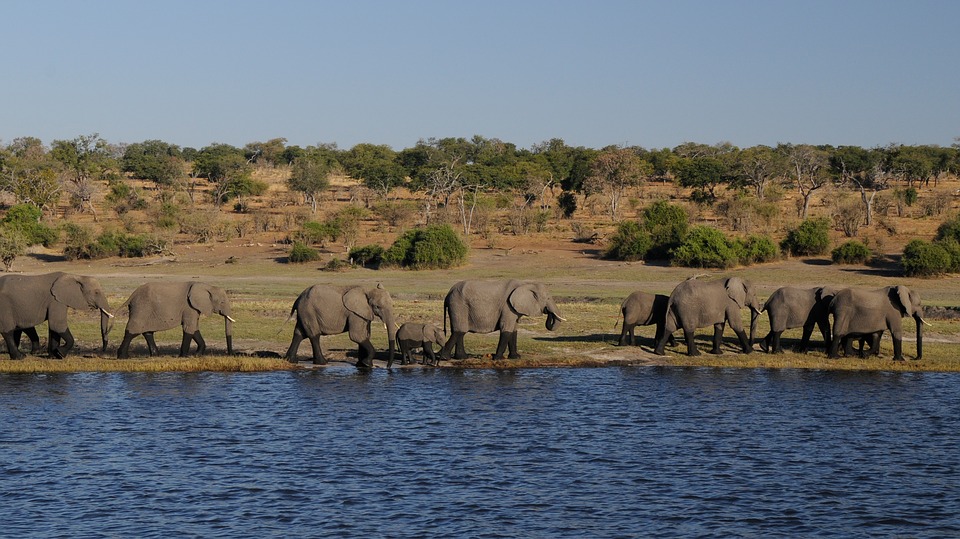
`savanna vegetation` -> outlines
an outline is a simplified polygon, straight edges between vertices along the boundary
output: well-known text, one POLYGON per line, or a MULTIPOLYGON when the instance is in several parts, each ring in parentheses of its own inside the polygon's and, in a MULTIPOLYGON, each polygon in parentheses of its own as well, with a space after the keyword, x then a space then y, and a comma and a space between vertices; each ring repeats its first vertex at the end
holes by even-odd
MULTIPOLYGON (((931 278, 957 272, 960 265, 957 201, 960 142, 949 147, 896 145, 874 148, 797 144, 740 148, 728 143, 686 143, 674 148, 574 147, 557 138, 526 148, 493 138, 429 138, 401 150, 365 142, 345 150, 332 143, 301 147, 278 138, 237 147, 216 142, 197 150, 163 141, 111 142, 95 134, 46 143, 30 136, 0 144, 0 259, 8 271, 37 261, 93 262, 124 266, 126 259, 175 260, 187 253, 226 245, 268 252, 258 272, 328 269, 359 273, 366 279, 396 278, 400 269, 447 271, 468 264, 481 253, 506 256, 535 252, 547 246, 568 245, 571 253, 597 261, 647 262, 657 267, 730 269, 806 257, 890 275, 931 278)), ((547 263, 537 271, 561 271, 547 263)), ((242 256, 225 257, 231 265, 242 256)))

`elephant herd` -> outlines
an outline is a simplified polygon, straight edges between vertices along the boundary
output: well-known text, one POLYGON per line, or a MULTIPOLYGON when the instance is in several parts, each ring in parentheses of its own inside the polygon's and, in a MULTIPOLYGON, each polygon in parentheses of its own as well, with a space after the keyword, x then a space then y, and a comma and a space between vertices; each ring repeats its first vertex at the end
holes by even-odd
MULTIPOLYGON (((699 355, 694 338, 696 329, 714 326, 712 353, 721 353, 722 334, 727 324, 735 331, 743 353, 752 352, 758 316, 767 311, 771 330, 759 343, 762 351, 782 353, 780 336, 787 328, 804 328, 799 350, 806 351, 814 326, 819 328, 830 357, 838 357, 841 344, 846 354, 851 354, 854 340, 859 340, 862 355, 865 341, 870 343, 869 353, 877 354, 882 333, 889 330, 893 340, 895 360, 902 360, 902 317, 911 316, 916 320, 917 360, 922 358, 922 309, 919 295, 904 286, 891 286, 875 290, 822 287, 808 289, 782 287, 761 304, 751 283, 736 277, 713 280, 688 279, 678 284, 669 296, 636 291, 621 303, 623 322, 619 345, 634 344, 634 328, 639 325, 656 325, 653 352, 663 356, 666 345, 674 346, 674 333, 682 328, 688 355, 699 355), (752 310, 749 336, 743 327, 740 312, 744 307, 752 310)), ((415 350, 422 348, 425 363, 435 363, 440 359, 466 359, 464 336, 468 333, 500 333, 493 359, 520 358, 517 348, 517 326, 520 318, 546 315, 546 330, 554 331, 564 319, 552 296, 543 283, 512 280, 465 280, 452 285, 443 302, 443 330, 432 324, 397 323, 390 294, 380 284, 375 287, 315 285, 304 290, 294 301, 288 319, 297 319, 285 359, 296 363, 298 350, 304 338, 311 343, 313 363, 326 364, 319 337, 347 332, 358 348, 358 369, 372 369, 375 350, 370 340, 372 322, 378 318, 385 326, 389 344, 387 366, 392 366, 398 343, 403 365, 414 361, 415 350), (433 353, 433 344, 440 346, 439 358, 433 353)), ((67 323, 67 308, 99 310, 101 320, 102 352, 106 351, 114 317, 97 279, 60 272, 42 275, 8 275, 0 277, 0 331, 12 360, 25 357, 19 349, 22 333, 30 338, 32 354, 40 350, 36 326, 48 322, 48 354, 58 359, 67 356, 75 342, 67 323)), ((131 340, 143 334, 150 355, 159 354, 153 333, 182 326, 181 356, 188 355, 193 342, 199 355, 207 349, 199 328, 199 316, 215 313, 223 317, 227 354, 233 354, 233 323, 228 296, 223 289, 200 282, 153 282, 140 285, 120 308, 130 315, 116 357, 128 359, 131 340)))
POLYGON ((922 359, 922 330, 924 323, 920 295, 905 286, 889 286, 877 289, 842 288, 826 286, 812 288, 780 287, 761 305, 751 284, 737 277, 706 281, 692 278, 678 284, 669 296, 652 294, 641 291, 634 292, 623 301, 620 309, 623 321, 619 345, 634 344, 634 328, 639 325, 655 325, 654 354, 663 355, 665 346, 673 340, 673 332, 683 329, 688 355, 700 355, 693 338, 696 329, 714 326, 712 353, 719 353, 725 324, 729 324, 736 334, 743 353, 750 353, 753 349, 758 318, 765 310, 769 318, 770 332, 758 342, 763 352, 782 353, 781 335, 785 330, 802 327, 804 331, 797 351, 804 352, 808 349, 812 332, 815 326, 819 329, 829 357, 838 358, 841 345, 845 355, 852 355, 854 341, 860 341, 860 355, 864 356, 864 343, 870 342, 869 355, 879 354, 879 342, 884 331, 889 331, 893 340, 894 360, 903 360, 902 341, 902 317, 913 317, 916 323, 917 360, 922 359), (750 307, 751 321, 749 337, 744 330, 739 310, 750 307))

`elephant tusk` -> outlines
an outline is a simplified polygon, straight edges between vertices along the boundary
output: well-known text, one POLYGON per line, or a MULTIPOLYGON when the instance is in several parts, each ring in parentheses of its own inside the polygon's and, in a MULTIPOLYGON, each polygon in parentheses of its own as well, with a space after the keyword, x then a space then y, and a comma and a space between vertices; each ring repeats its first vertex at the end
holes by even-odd
POLYGON ((231 322, 233 323, 237 322, 231 316, 227 315, 225 315, 225 318, 231 322))
POLYGON ((558 315, 554 314, 554 317, 560 321, 563 322, 565 322, 568 321, 564 318, 558 315))
POLYGON ((919 318, 922 323, 923 324, 932 327, 933 325, 931 324, 921 317, 919 318))
POLYGON ((114 318, 115 316, 109 312, 103 309, 101 309, 101 312, 106 315, 109 317, 107 318, 114 318))

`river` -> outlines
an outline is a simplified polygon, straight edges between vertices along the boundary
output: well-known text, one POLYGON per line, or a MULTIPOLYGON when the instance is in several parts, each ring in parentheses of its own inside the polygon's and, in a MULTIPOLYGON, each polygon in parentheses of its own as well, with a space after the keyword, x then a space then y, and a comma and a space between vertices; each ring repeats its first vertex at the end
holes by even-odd
POLYGON ((960 374, 634 367, 589 369, 484 370, 406 369, 359 374, 353 367, 331 367, 314 371, 268 373, 0 375, 0 528, 6 537, 644 537, 941 537, 960 534, 960 374))

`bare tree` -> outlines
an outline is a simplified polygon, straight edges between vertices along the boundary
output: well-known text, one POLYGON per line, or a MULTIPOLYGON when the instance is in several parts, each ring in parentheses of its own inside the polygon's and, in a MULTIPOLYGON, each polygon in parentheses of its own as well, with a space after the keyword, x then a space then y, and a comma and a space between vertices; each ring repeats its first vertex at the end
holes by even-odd
POLYGON ((584 183, 587 191, 601 192, 607 196, 609 203, 609 212, 611 220, 616 221, 621 201, 628 188, 638 186, 641 180, 650 174, 652 167, 646 162, 640 159, 631 149, 612 149, 599 154, 591 167, 591 174, 584 183))
POLYGON ((798 145, 786 144, 780 144, 779 149, 787 158, 790 169, 790 175, 802 199, 802 207, 800 213, 800 218, 805 220, 808 216, 810 204, 814 193, 829 183, 829 177, 827 173, 828 156, 826 152, 814 146, 805 144, 798 145))

